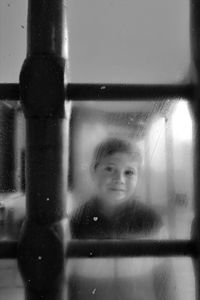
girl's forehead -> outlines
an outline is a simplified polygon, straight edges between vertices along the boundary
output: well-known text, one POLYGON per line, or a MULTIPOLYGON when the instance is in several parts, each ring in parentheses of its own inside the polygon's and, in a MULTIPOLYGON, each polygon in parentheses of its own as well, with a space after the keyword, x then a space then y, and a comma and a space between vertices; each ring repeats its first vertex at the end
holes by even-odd
POLYGON ((103 164, 113 163, 114 164, 127 166, 134 166, 132 167, 138 166, 138 162, 131 153, 121 152, 117 152, 115 153, 102 158, 100 164, 102 163, 103 164))

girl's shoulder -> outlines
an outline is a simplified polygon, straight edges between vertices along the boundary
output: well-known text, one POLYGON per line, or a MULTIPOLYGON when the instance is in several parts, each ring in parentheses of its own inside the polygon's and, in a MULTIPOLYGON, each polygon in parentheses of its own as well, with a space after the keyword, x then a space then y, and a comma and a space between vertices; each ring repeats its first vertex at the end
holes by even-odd
POLYGON ((161 217, 154 209, 147 205, 142 203, 139 201, 134 200, 134 201, 129 202, 129 204, 125 207, 123 213, 120 215, 122 216, 121 223, 126 222, 124 223, 128 224, 129 233, 131 233, 139 235, 152 235, 155 233, 160 231, 160 230, 163 226, 162 218, 161 217))
POLYGON ((152 236, 156 234, 160 231, 163 226, 162 219, 156 211, 150 207, 140 202, 135 200, 125 203, 116 210, 115 214, 110 218, 102 215, 99 209, 98 204, 94 198, 79 207, 72 215, 70 219, 70 226, 71 232, 73 237, 80 238, 86 238, 96 236, 103 238, 104 237, 111 237, 118 236, 124 238, 129 235, 135 237, 139 238, 152 236), (93 222, 94 216, 98 216, 98 222, 93 222))

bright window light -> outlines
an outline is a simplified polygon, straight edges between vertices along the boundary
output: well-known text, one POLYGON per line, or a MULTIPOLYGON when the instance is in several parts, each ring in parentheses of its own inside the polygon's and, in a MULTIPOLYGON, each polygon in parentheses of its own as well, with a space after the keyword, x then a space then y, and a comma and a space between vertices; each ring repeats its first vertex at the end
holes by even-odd
POLYGON ((180 101, 176 106, 174 111, 172 115, 172 127, 174 138, 177 140, 185 142, 189 142, 192 141, 192 121, 190 112, 188 107, 188 103, 185 101, 180 101))

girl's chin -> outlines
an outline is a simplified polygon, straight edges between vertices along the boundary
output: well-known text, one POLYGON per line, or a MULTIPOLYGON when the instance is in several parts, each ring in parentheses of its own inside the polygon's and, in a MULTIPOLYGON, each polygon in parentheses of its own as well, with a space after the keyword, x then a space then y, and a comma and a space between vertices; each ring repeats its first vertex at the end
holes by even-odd
POLYGON ((102 207, 101 207, 103 214, 104 214, 111 217, 117 210, 117 208, 125 202, 123 201, 113 204, 114 203, 109 203, 109 205, 106 203, 107 204, 103 203, 102 202, 102 207))
POLYGON ((127 201, 127 198, 123 197, 113 197, 110 195, 108 195, 104 197, 105 200, 103 201, 105 206, 111 207, 111 208, 113 207, 114 208, 123 203, 127 201))
POLYGON ((124 193, 125 192, 117 191, 113 191, 109 193, 108 192, 107 199, 111 200, 109 201, 111 202, 116 203, 120 202, 119 203, 126 201, 127 197, 124 193))

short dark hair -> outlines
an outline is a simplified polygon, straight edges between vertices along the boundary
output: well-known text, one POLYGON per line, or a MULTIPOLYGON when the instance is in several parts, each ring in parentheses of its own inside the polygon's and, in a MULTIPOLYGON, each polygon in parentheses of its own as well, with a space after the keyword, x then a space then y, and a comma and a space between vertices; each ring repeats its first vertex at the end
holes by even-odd
POLYGON ((94 152, 93 163, 93 168, 96 169, 96 168, 103 158, 105 158, 116 153, 125 153, 129 154, 133 157, 136 162, 141 163, 142 159, 141 153, 138 146, 135 144, 129 141, 121 139, 115 138, 110 138, 103 141, 99 144, 97 146, 94 152))

